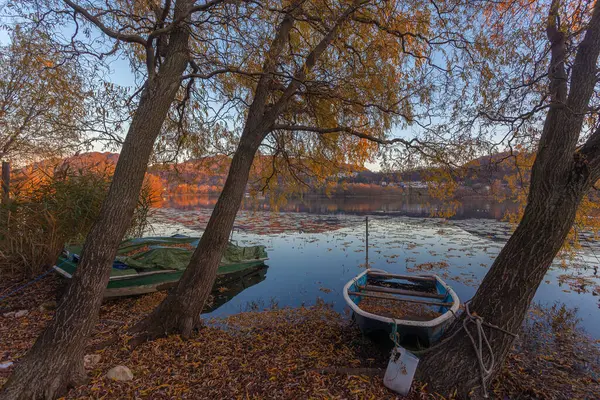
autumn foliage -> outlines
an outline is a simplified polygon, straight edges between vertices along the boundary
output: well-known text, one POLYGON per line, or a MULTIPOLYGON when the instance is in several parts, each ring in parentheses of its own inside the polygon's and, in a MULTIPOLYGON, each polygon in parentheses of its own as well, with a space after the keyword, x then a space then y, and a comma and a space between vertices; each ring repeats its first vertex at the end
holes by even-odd
MULTIPOLYGON (((51 267, 66 244, 82 242, 96 220, 109 187, 117 155, 108 153, 89 153, 79 156, 75 156, 62 160, 48 160, 28 166, 15 172, 11 188, 11 200, 0 208, 0 272, 12 275, 36 275, 51 267)), ((141 236, 147 227, 147 217, 162 189, 159 178, 148 176, 139 198, 128 236, 141 236)))

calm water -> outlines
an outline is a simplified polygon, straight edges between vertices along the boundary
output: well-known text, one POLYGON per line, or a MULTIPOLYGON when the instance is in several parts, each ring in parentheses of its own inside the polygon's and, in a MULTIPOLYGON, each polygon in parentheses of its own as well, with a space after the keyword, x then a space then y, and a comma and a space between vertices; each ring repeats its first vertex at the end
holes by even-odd
MULTIPOLYGON (((478 285, 499 251, 510 230, 506 224, 489 219, 481 219, 481 213, 464 207, 463 215, 477 215, 479 219, 463 219, 458 221, 404 216, 402 210, 361 209, 355 210, 353 202, 349 210, 327 203, 319 205, 315 202, 304 212, 239 211, 232 239, 240 245, 264 244, 269 254, 268 269, 244 282, 231 283, 220 288, 216 308, 207 316, 222 316, 256 308, 261 309, 276 304, 281 307, 314 304, 318 297, 332 304, 341 313, 346 307, 341 293, 345 283, 365 268, 365 241, 364 216, 355 214, 370 214, 369 237, 369 263, 371 267, 398 273, 437 273, 451 285, 463 301, 472 297, 478 285)), ((538 290, 535 300, 544 305, 559 301, 578 308, 583 327, 594 337, 600 338, 600 304, 598 294, 600 287, 598 251, 591 248, 580 253, 565 269, 557 261, 538 290)), ((177 233, 200 235, 210 214, 210 207, 186 206, 179 208, 172 203, 170 207, 158 209, 153 218, 154 235, 168 235, 177 233)), ((503 205, 491 205, 485 210, 499 210, 503 205)), ((419 207, 414 204, 409 208, 414 210, 419 207)))
MULTIPOLYGON (((416 217, 428 217, 445 206, 442 201, 424 196, 387 196, 359 197, 324 197, 313 196, 300 199, 289 199, 286 204, 279 205, 277 211, 286 212, 296 212, 318 214, 371 214, 400 215, 416 217)), ((507 211, 516 211, 515 204, 508 202, 501 203, 479 198, 468 198, 461 201, 461 203, 452 219, 484 218, 501 219, 507 211)), ((196 210, 200 208, 213 208, 217 200, 217 196, 203 195, 183 195, 166 198, 162 200, 161 207, 185 210, 196 210)), ((269 201, 263 198, 254 200, 246 198, 241 209, 248 210, 273 211, 269 201)))

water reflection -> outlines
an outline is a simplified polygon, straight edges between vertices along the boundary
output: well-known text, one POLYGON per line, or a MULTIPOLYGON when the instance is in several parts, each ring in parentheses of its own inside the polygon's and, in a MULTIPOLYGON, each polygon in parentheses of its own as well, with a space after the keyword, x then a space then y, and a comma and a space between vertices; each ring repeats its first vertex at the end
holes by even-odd
MULTIPOLYGON (((346 306, 342 296, 342 288, 346 282, 364 270, 365 258, 364 217, 351 215, 325 217, 337 220, 333 226, 319 223, 325 216, 313 214, 257 212, 255 218, 265 224, 243 224, 247 229, 234 231, 233 240, 244 246, 261 244, 267 246, 269 258, 269 274, 251 285, 241 286, 241 291, 214 308, 207 316, 225 316, 247 310, 249 304, 263 304, 267 306, 274 301, 280 306, 295 307, 312 304, 319 298, 333 304, 336 310, 343 312, 346 306), (273 217, 280 229, 275 232, 269 222, 273 217), (317 227, 311 231, 296 229, 299 225, 317 227)), ((467 230, 481 231, 502 223, 494 221, 478 219, 450 222, 438 219, 379 215, 370 217, 369 266, 397 273, 436 273, 451 285, 463 302, 471 298, 503 245, 504 237, 499 235, 493 240, 487 234, 475 235, 467 230)), ((564 267, 559 262, 555 262, 536 293, 535 301, 548 305, 560 302, 576 308, 583 327, 594 337, 600 338, 600 317, 599 303, 600 285, 598 251, 591 249, 582 251, 564 267)), ((155 234, 166 235, 177 233, 198 235, 205 225, 204 221, 211 210, 189 210, 161 209, 154 225, 155 234)))
POLYGON ((212 295, 212 299, 203 310, 204 313, 208 313, 214 311, 234 298, 243 291, 265 280, 268 268, 265 264, 264 266, 258 267, 249 272, 244 270, 243 272, 218 276, 213 287, 212 295))
MULTIPOLYGON (((402 196, 347 197, 321 197, 315 196, 290 199, 284 204, 278 206, 278 211, 320 214, 369 214, 400 215, 416 217, 427 217, 444 209, 448 204, 436 199, 426 196, 402 196)), ((466 198, 461 200, 452 219, 483 218, 500 219, 508 212, 516 211, 516 204, 509 202, 497 202, 482 198, 466 198)), ((163 198, 159 204, 160 208, 172 208, 184 210, 191 210, 201 208, 213 208, 216 203, 218 197, 207 195, 177 195, 163 198)), ((242 206, 243 210, 273 211, 273 207, 268 199, 264 198, 254 199, 246 198, 242 206)))

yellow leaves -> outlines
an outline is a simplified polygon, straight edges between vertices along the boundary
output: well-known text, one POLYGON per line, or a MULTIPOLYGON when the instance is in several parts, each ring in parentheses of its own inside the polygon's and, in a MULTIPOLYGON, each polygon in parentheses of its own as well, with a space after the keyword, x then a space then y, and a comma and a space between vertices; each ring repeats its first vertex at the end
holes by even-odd
POLYGON ((172 385, 170 384, 162 384, 160 385, 155 387, 151 387, 140 391, 140 393, 144 396, 146 396, 165 388, 171 388, 172 385))
POLYGON ((65 55, 56 49, 53 44, 42 32, 30 31, 17 27, 12 31, 9 44, 0 47, 0 102, 2 131, 0 138, 3 146, 10 144, 5 150, 11 158, 17 162, 22 162, 59 155, 79 140, 81 133, 77 128, 81 125, 81 118, 84 114, 85 100, 89 94, 83 89, 82 79, 78 74, 77 66, 72 60, 64 59, 65 55), (8 144, 7 137, 13 138, 8 144))
MULTIPOLYGON (((516 203, 518 207, 516 212, 507 213, 503 218, 515 227, 520 221, 525 209, 529 192, 530 176, 536 155, 534 151, 527 151, 523 146, 516 146, 514 156, 504 161, 502 166, 510 168, 510 173, 503 178, 507 183, 507 187, 508 193, 504 196, 508 199, 516 203)), ((582 232, 587 232, 596 237, 600 231, 600 202, 596 193, 592 192, 583 198, 577 211, 574 225, 568 235, 558 256, 561 258, 561 263, 566 266, 566 260, 572 257, 577 250, 581 249, 582 232)))

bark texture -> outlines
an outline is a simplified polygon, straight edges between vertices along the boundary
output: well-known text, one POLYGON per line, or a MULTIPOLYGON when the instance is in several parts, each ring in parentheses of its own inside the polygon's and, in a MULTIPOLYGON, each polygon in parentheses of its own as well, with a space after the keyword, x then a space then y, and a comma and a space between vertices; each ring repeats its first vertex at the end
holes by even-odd
MULTIPOLYGON (((499 254, 470 303, 470 309, 486 321, 516 334, 520 329, 534 295, 571 228, 580 202, 600 175, 598 165, 600 150, 597 144, 600 131, 596 131, 579 152, 576 148, 583 124, 583 119, 594 89, 594 72, 600 50, 600 3, 596 3, 594 13, 584 39, 579 46, 568 89, 564 64, 566 55, 565 38, 559 27, 558 2, 554 0, 547 29, 551 48, 550 88, 552 103, 546 119, 532 171, 529 196, 523 217, 514 233, 499 254)), ((479 365, 471 342, 463 331, 451 337, 462 325, 462 321, 457 321, 446 335, 449 339, 422 357, 418 373, 420 379, 429 382, 430 389, 444 395, 456 392, 460 398, 478 398, 483 396, 479 365)), ((513 337, 496 329, 484 328, 492 346, 495 362, 494 372, 485 379, 488 384, 500 368, 513 343, 513 337)), ((491 356, 484 352, 484 361, 489 363, 491 356)), ((475 328, 471 326, 471 333, 475 336, 475 328)))
POLYGON ((263 73, 259 79, 238 148, 233 158, 225 185, 212 213, 204 233, 193 255, 189 265, 176 287, 152 314, 131 330, 138 335, 132 340, 134 344, 173 333, 178 333, 187 338, 200 321, 200 315, 214 283, 221 257, 225 249, 236 215, 241 203, 254 157, 263 139, 273 128, 275 122, 303 81, 335 37, 340 27, 354 11, 364 4, 364 0, 356 0, 340 16, 322 38, 308 54, 301 68, 296 71, 294 77, 277 100, 271 103, 269 101, 273 94, 270 89, 273 82, 275 69, 294 24, 294 17, 302 3, 301 1, 294 2, 289 6, 265 57, 262 69, 263 73))
POLYGON ((166 335, 173 332, 179 332, 185 337, 189 336, 200 321, 200 315, 203 307, 212 289, 222 255, 228 243, 229 235, 233 226, 235 218, 243 197, 251 166, 263 136, 243 138, 233 158, 225 185, 212 213, 210 219, 190 262, 190 266, 204 266, 200 268, 187 267, 178 284, 148 318, 139 325, 134 327, 134 331, 141 332, 135 341, 142 341, 166 335))
MULTIPOLYGON (((86 239, 80 264, 60 302, 54 317, 31 349, 17 364, 14 372, 0 392, 2 399, 50 399, 61 395, 70 387, 84 382, 83 358, 87 339, 96 321, 103 294, 108 282, 111 267, 119 244, 131 221, 155 140, 160 132, 170 106, 180 85, 180 79, 188 64, 188 47, 189 31, 183 27, 171 32, 168 53, 157 74, 147 81, 120 154, 108 195, 103 204, 100 215, 86 239)), ((185 12, 192 1, 178 1, 179 12, 185 12)))
POLYGON ((288 13, 283 19, 273 40, 263 66, 264 73, 259 80, 240 141, 231 163, 227 179, 204 232, 188 266, 177 285, 160 305, 146 318, 131 329, 136 336, 131 343, 135 344, 173 333, 179 333, 187 338, 200 321, 200 314, 211 291, 222 255, 227 245, 230 232, 243 197, 254 157, 274 118, 267 116, 268 110, 267 104, 270 86, 273 80, 272 74, 294 22, 292 14, 288 13))

